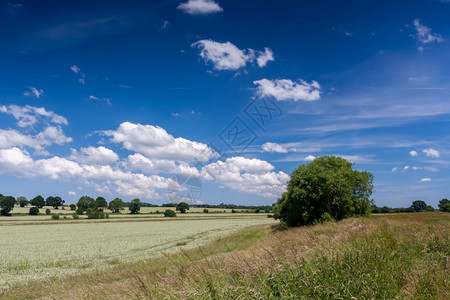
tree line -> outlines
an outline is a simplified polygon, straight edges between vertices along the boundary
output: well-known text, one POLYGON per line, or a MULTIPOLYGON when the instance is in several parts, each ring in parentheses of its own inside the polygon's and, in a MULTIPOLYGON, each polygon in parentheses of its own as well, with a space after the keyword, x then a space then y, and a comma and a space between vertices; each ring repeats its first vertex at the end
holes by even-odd
MULTIPOLYGON (((387 206, 379 207, 375 206, 377 205, 372 205, 371 212, 375 214, 380 213, 409 213, 416 212, 431 211, 429 212, 435 211, 435 208, 429 205, 425 202, 421 200, 417 200, 412 202, 411 206, 406 208, 401 207, 399 208, 392 208, 387 206)), ((444 212, 450 212, 450 200, 445 198, 440 200, 438 206, 438 210, 444 212)))

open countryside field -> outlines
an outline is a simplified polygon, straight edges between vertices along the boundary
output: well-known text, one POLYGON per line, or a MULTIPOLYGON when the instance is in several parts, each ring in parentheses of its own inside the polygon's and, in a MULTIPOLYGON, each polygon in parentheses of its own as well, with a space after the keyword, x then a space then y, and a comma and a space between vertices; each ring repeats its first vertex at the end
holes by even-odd
MULTIPOLYGON (((334 299, 448 299, 450 295, 450 278, 449 271, 450 243, 449 239, 450 213, 415 213, 399 214, 373 215, 367 218, 352 218, 341 221, 277 231, 260 218, 260 225, 248 227, 216 240, 212 240, 200 249, 194 248, 146 260, 142 257, 136 260, 129 255, 130 245, 121 244, 115 251, 101 249, 112 255, 122 253, 125 263, 114 265, 107 269, 93 271, 88 267, 74 275, 67 274, 66 280, 59 280, 56 276, 41 280, 24 282, 0 293, 0 299, 44 298, 49 299, 163 299, 334 299)), ((67 255, 80 259, 79 250, 93 252, 89 249, 99 243, 95 241, 77 249, 68 250, 67 255)), ((117 229, 125 235, 124 240, 143 240, 132 235, 140 223, 129 223, 131 232, 125 233, 125 229, 117 229)), ((96 258, 104 265, 109 260, 97 255, 88 255, 84 261, 87 266, 97 263, 96 258)), ((57 243, 64 239, 65 234, 57 234, 52 238, 47 238, 47 243, 57 243)), ((190 223, 184 219, 167 225, 173 230, 176 223, 183 227, 190 223)), ((20 272, 23 267, 18 266, 15 270, 8 270, 9 274, 20 272)), ((114 235, 110 233, 115 227, 104 232, 105 238, 114 235)), ((69 263, 60 257, 62 264, 69 263)), ((135 253, 146 253, 140 249, 135 253)), ((108 227, 115 224, 102 224, 108 227)), ((57 270, 62 266, 53 266, 57 270)))
POLYGON ((0 237, 0 252, 2 256, 0 267, 2 274, 0 278, 0 289, 5 290, 12 288, 16 284, 51 278, 56 278, 99 270, 122 264, 143 260, 160 255, 164 252, 171 252, 185 248, 190 248, 210 242, 218 237, 223 236, 243 227, 260 224, 271 224, 275 221, 264 214, 243 215, 229 214, 225 215, 213 214, 205 214, 200 217, 186 215, 182 218, 166 218, 158 217, 147 220, 135 217, 129 220, 116 220, 112 219, 98 220, 63 220, 57 221, 49 220, 49 216, 30 216, 4 217, 0 218, 0 226, 2 233, 0 237), (32 224, 26 224, 23 218, 32 218, 32 224))

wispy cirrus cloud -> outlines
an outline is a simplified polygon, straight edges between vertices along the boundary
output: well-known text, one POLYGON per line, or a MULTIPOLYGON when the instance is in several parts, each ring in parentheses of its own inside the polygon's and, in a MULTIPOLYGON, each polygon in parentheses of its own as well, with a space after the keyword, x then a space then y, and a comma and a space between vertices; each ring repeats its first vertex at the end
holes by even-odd
POLYGON ((421 43, 426 44, 436 42, 442 42, 443 40, 442 36, 440 34, 432 32, 432 29, 425 25, 420 23, 420 19, 415 19, 413 22, 414 25, 416 30, 416 34, 414 35, 421 43))
POLYGON ((252 82, 256 85, 258 85, 257 90, 257 95, 264 97, 272 97, 279 101, 288 100, 292 100, 296 101, 300 100, 307 101, 314 101, 320 99, 320 86, 317 81, 313 81, 309 83, 303 80, 299 80, 299 82, 295 82, 289 79, 280 79, 270 80, 266 78, 252 82))
POLYGON ((24 91, 23 95, 29 97, 33 97, 33 96, 39 99, 40 97, 44 92, 42 89, 40 89, 33 87, 28 87, 26 91, 24 91))

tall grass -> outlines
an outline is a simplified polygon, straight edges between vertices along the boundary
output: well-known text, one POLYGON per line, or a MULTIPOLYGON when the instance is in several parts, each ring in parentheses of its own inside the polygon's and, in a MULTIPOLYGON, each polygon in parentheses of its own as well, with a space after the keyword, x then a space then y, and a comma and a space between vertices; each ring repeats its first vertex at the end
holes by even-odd
POLYGON ((34 293, 47 298, 100 299, 316 299, 450 299, 449 261, 450 245, 448 232, 450 227, 450 214, 438 213, 420 213, 418 214, 374 216, 367 218, 348 219, 338 223, 329 223, 268 233, 267 226, 260 229, 253 228, 219 240, 205 247, 183 251, 160 259, 133 264, 120 265, 105 272, 100 272, 69 278, 63 282, 44 282, 5 293, 0 298, 26 298, 34 293))

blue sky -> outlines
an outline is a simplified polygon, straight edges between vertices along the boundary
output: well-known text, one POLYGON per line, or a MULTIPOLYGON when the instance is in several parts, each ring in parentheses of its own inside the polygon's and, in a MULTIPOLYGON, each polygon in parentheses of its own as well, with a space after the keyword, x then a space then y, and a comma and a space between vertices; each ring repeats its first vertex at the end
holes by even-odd
POLYGON ((449 196, 450 168, 450 58, 450 1, 427 0, 417 1, 231 1, 225 0, 111 1, 0 1, 0 193, 26 197, 60 195, 70 204, 83 195, 102 196, 110 200, 117 196, 128 201, 136 197, 157 204, 181 200, 214 204, 223 203, 264 205, 273 203, 282 193, 290 174, 296 167, 322 155, 339 155, 355 163, 355 169, 372 171, 375 178, 374 202, 380 206, 409 206, 412 201, 421 199, 436 207, 439 200, 449 196))

